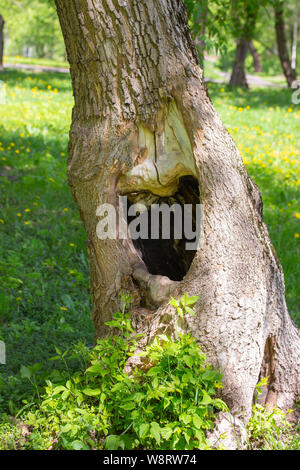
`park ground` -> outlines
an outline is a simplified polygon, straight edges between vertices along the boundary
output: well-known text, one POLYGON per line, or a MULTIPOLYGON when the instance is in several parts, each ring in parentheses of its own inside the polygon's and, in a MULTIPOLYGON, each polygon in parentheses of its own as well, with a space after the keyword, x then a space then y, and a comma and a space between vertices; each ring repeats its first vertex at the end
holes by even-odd
MULTIPOLYGON (((76 350, 93 344, 93 328, 90 318, 89 272, 85 243, 85 233, 67 183, 66 169, 68 137, 73 101, 70 78, 66 73, 37 73, 28 70, 6 69, 0 76, 5 103, 0 105, 0 338, 6 345, 6 365, 0 365, 0 413, 13 416, 35 400, 45 379, 59 373, 66 363, 57 359, 57 348, 62 353, 69 349, 76 350), (28 370, 33 371, 28 381, 28 370)), ((293 320, 300 328, 300 267, 299 258, 300 236, 300 189, 299 154, 300 106, 292 103, 292 90, 271 87, 231 90, 226 84, 208 83, 210 96, 224 123, 239 148, 247 170, 259 187, 264 202, 264 217, 271 237, 284 271, 288 309, 293 320)), ((78 367, 78 356, 67 355, 67 368, 71 371, 78 367)))

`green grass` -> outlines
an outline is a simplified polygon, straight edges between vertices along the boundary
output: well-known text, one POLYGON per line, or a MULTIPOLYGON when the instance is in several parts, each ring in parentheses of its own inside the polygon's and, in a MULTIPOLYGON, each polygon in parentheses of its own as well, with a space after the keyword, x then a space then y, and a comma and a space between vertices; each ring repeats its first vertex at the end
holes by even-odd
POLYGON ((287 84, 286 80, 283 75, 271 76, 267 74, 263 73, 255 73, 255 75, 259 77, 268 82, 285 87, 287 86, 287 84))
MULTIPOLYGON (((66 167, 68 135, 73 101, 69 74, 36 74, 7 70, 0 77, 5 84, 6 103, 0 106, 0 339, 5 341, 7 349, 7 365, 0 365, 0 411, 15 415, 21 406, 28 405, 37 397, 37 390, 20 371, 23 366, 35 366, 37 385, 44 383, 44 379, 59 374, 62 367, 62 361, 49 361, 56 354, 55 345, 63 351, 81 343, 89 345, 93 342, 93 326, 89 317, 91 302, 89 291, 89 273, 85 243, 85 233, 67 184, 66 167)), ((291 105, 290 90, 256 89, 246 92, 239 90, 232 91, 225 86, 210 84, 209 89, 212 99, 224 122, 240 149, 247 169, 258 185, 263 197, 265 218, 271 237, 284 270, 288 308, 294 321, 300 326, 299 298, 300 294, 299 274, 300 210, 299 140, 300 109, 291 105)), ((69 363, 70 373, 78 367, 77 358, 69 363)))
POLYGON ((254 89, 249 92, 239 89, 233 91, 226 87, 211 84, 209 88, 212 99, 224 122, 239 148, 248 171, 257 184, 262 195, 264 206, 264 216, 271 238, 283 267, 286 287, 286 298, 290 314, 299 327, 300 323, 300 286, 299 282, 300 266, 299 248, 300 238, 300 164, 299 155, 300 147, 298 137, 300 129, 300 108, 291 104, 291 91, 286 89, 254 89))
POLYGON ((69 64, 67 62, 55 60, 39 58, 33 58, 18 56, 4 56, 4 64, 22 64, 35 65, 48 67, 69 68, 69 64))
POLYGON ((19 374, 21 365, 43 364, 39 373, 42 382, 44 373, 54 365, 46 361, 55 354, 54 345, 66 349, 73 343, 81 340, 87 343, 93 343, 93 328, 89 318, 90 306, 88 266, 85 245, 85 235, 67 184, 66 167, 68 132, 73 101, 69 76, 22 73, 12 71, 1 74, 1 79, 7 84, 6 91, 7 103, 0 106, 1 123, 0 130, 0 192, 1 196, 0 239, 0 338, 5 341, 7 350, 7 366, 0 366, 2 381, 5 385, 0 386, 0 410, 9 408, 10 413, 14 413, 21 399, 28 395, 29 387, 19 374))

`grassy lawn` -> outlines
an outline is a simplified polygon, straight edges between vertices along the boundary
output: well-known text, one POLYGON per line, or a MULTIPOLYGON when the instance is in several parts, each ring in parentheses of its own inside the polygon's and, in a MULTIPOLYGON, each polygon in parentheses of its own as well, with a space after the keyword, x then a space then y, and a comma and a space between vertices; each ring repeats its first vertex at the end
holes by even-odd
POLYGON ((4 64, 21 64, 36 65, 41 66, 50 67, 69 68, 69 64, 66 62, 53 60, 49 59, 35 58, 30 58, 19 56, 4 56, 4 64))
POLYGON ((300 268, 299 246, 300 242, 300 161, 299 157, 300 151, 299 139, 300 123, 300 107, 291 105, 291 91, 284 89, 253 89, 249 92, 241 90, 232 91, 228 88, 217 85, 211 84, 209 88, 211 97, 224 122, 240 150, 245 165, 249 173, 258 186, 262 195, 264 206, 264 218, 269 230, 270 236, 284 270, 286 289, 286 298, 290 314, 296 323, 300 326, 300 286, 299 282, 300 268))
POLYGON ((71 343, 82 341, 86 343, 93 343, 93 328, 89 318, 90 305, 88 267, 85 246, 85 237, 79 217, 68 188, 66 173, 67 145, 71 110, 73 102, 69 75, 30 74, 11 71, 2 74, 1 79, 7 84, 6 91, 7 103, 0 106, 1 121, 0 132, 0 192, 1 196, 0 235, 0 338, 5 341, 7 349, 7 366, 1 366, 0 385, 0 409, 9 403, 9 410, 13 415, 17 406, 16 400, 28 395, 29 384, 21 378, 19 372, 22 365, 40 364, 39 376, 42 381, 44 371, 55 366, 46 361, 55 354, 54 344, 65 351, 71 343))
MULTIPOLYGON (((63 351, 74 345, 93 343, 93 327, 90 320, 89 274, 83 228, 68 188, 66 173, 67 145, 73 99, 69 75, 5 71, 0 78, 5 83, 6 105, 0 105, 0 280, 0 339, 5 341, 7 349, 7 365, 0 365, 0 411, 13 414, 35 395, 37 389, 24 377, 24 366, 35 366, 37 381, 41 383, 50 374, 60 374, 61 361, 49 360, 56 355, 55 346, 63 351)), ((285 273, 286 295, 290 313, 295 322, 300 325, 299 299, 300 295, 299 271, 300 215, 299 133, 300 123, 300 109, 291 105, 291 99, 289 90, 255 89, 248 92, 228 90, 225 86, 210 84, 209 89, 213 101, 229 131, 239 147, 247 169, 258 185, 263 196, 265 220, 285 273)), ((76 370, 77 364, 76 359, 69 364, 70 370, 76 370)))

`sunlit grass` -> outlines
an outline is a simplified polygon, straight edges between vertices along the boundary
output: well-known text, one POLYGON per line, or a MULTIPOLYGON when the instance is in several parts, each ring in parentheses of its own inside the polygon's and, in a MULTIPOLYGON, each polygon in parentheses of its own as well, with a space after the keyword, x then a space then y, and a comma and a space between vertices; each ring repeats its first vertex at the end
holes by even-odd
POLYGON ((78 340, 93 343, 93 328, 89 317, 90 309, 89 282, 87 258, 85 248, 85 236, 77 209, 71 197, 67 181, 66 168, 68 133, 73 102, 69 75, 56 74, 32 74, 13 71, 3 73, 0 78, 6 83, 6 103, 0 106, 0 206, 0 337, 7 345, 7 365, 0 368, 0 410, 3 405, 5 410, 8 402, 10 413, 14 414, 16 404, 28 393, 28 384, 21 379, 19 372, 21 365, 39 363, 43 365, 39 373, 42 381, 44 372, 54 367, 46 361, 55 354, 54 344, 64 350, 78 340))
POLYGON ((4 64, 21 64, 36 65, 41 66, 50 67, 69 68, 69 64, 66 62, 48 59, 38 58, 34 58, 19 56, 4 56, 4 64))
POLYGON ((300 222, 297 215, 300 211, 300 161, 299 156, 300 106, 293 105, 291 97, 292 91, 272 89, 256 89, 248 91, 239 90, 232 90, 225 86, 210 85, 210 92, 214 103, 231 135, 239 148, 246 168, 257 184, 263 197, 265 220, 267 224, 271 238, 283 267, 285 277, 287 302, 291 316, 299 325, 300 321, 300 286, 299 281, 300 269, 299 264, 300 222))

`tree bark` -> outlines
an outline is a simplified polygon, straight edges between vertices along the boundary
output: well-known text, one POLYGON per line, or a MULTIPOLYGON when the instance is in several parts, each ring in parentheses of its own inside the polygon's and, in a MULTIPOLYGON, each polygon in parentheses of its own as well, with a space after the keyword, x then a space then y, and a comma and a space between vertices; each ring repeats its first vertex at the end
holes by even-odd
POLYGON ((286 36, 285 32, 284 11, 284 6, 283 2, 276 1, 274 5, 275 21, 275 25, 276 37, 278 53, 283 71, 285 77, 289 88, 297 78, 296 75, 296 71, 292 68, 288 50, 286 36))
POLYGON ((235 60, 229 84, 231 86, 240 86, 248 89, 248 85, 246 77, 245 68, 245 62, 248 51, 249 46, 249 42, 247 38, 243 37, 237 41, 235 60))
POLYGON ((4 70, 3 69, 3 60, 4 42, 4 34, 3 29, 4 31, 4 25, 5 23, 2 15, 0 15, 0 71, 4 70))
POLYGON ((252 56, 253 60, 253 64, 255 73, 260 73, 263 71, 261 62, 259 54, 253 43, 253 41, 250 41, 249 44, 249 50, 252 56))
MULTIPOLYGON (((283 273, 262 218, 262 204, 258 189, 247 173, 238 150, 215 110, 205 88, 195 49, 187 24, 185 7, 181 0, 55 0, 66 45, 72 79, 75 102, 70 133, 68 176, 70 186, 85 226, 90 263, 93 304, 92 318, 95 324, 96 338, 109 334, 105 324, 121 306, 120 290, 133 294, 133 322, 137 331, 145 333, 145 341, 150 342, 158 332, 174 333, 175 313, 169 302, 170 295, 177 298, 184 294, 201 296, 195 307, 196 316, 187 318, 182 326, 198 339, 209 360, 222 369, 224 386, 222 394, 233 414, 249 418, 255 387, 261 375, 270 375, 266 400, 283 407, 292 407, 299 392, 299 334, 288 314, 285 301, 283 273), (185 252, 176 261, 184 260, 186 272, 175 280, 175 268, 169 278, 164 268, 147 256, 148 247, 143 245, 140 251, 131 239, 100 240, 97 236, 98 206, 107 202, 118 208, 118 195, 127 195, 130 201, 181 197, 186 202, 199 200, 203 206, 202 241, 193 259, 185 252)), ((156 247, 161 257, 166 254, 160 239, 156 247)))

